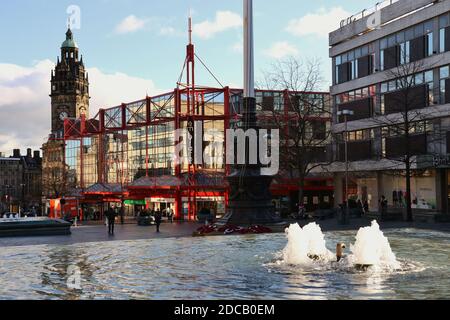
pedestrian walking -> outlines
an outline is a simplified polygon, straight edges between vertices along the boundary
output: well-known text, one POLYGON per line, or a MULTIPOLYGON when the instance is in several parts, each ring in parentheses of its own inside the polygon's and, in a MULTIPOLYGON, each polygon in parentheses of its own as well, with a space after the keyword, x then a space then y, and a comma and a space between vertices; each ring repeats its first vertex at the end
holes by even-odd
POLYGON ((160 227, 162 220, 162 215, 160 210, 157 210, 155 214, 155 221, 157 229, 157 233, 161 232, 160 231, 160 227))
POLYGON ((114 231, 116 215, 115 209, 114 211, 110 206, 106 214, 108 222, 108 232, 110 235, 114 235, 114 231))

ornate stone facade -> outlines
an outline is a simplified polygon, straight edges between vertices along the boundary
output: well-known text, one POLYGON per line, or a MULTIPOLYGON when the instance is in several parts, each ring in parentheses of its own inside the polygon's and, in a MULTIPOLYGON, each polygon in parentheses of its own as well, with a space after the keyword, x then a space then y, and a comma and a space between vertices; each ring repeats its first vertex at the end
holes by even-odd
POLYGON ((79 58, 79 50, 76 44, 73 40, 73 35, 70 29, 66 32, 66 40, 61 48, 61 61, 58 60, 56 67, 51 76, 51 92, 52 124, 52 134, 63 130, 64 118, 78 118, 83 114, 89 117, 89 86, 88 75, 86 72, 83 61, 83 57, 79 58))
POLYGON ((67 167, 65 161, 64 122, 65 118, 79 118, 83 113, 88 119, 89 115, 89 84, 88 75, 85 68, 82 56, 79 56, 79 49, 73 38, 72 32, 69 28, 66 34, 66 38, 61 47, 61 57, 58 57, 57 65, 51 74, 51 122, 52 130, 47 142, 42 146, 43 154, 43 165, 42 169, 43 191, 44 198, 57 198, 63 196, 70 188, 67 173, 67 167))

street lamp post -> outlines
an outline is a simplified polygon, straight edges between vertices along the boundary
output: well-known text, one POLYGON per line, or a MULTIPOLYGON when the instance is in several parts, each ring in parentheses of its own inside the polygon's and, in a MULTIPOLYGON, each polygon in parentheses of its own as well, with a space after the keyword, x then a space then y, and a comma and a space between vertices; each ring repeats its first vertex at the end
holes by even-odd
POLYGON ((354 115, 354 112, 350 110, 342 110, 337 113, 338 117, 342 116, 344 117, 345 127, 345 135, 344 137, 345 151, 345 200, 346 206, 343 221, 344 224, 348 222, 349 212, 348 190, 349 180, 349 171, 348 150, 348 117, 354 115))
POLYGON ((22 183, 20 184, 21 188, 21 203, 19 207, 19 219, 21 216, 21 207, 24 208, 25 206, 24 207, 25 201, 25 188, 26 184, 22 183))

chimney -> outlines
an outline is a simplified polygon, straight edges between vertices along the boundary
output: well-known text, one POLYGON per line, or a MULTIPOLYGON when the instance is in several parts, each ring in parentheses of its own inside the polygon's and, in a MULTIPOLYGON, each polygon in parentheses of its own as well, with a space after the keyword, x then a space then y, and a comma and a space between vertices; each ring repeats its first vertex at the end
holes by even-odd
POLYGON ((32 150, 33 149, 29 148, 27 150, 27 157, 30 158, 32 157, 32 150))
POLYGON ((33 158, 36 159, 40 159, 40 151, 34 151, 34 155, 33 158))
POLYGON ((21 153, 20 149, 14 149, 13 152, 13 158, 19 158, 21 157, 21 153))

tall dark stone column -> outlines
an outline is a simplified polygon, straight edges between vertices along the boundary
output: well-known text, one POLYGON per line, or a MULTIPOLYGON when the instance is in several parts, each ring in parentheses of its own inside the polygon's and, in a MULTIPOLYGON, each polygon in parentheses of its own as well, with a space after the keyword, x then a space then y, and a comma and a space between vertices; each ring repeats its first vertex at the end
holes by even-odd
MULTIPOLYGON (((272 203, 272 198, 270 192, 270 187, 273 177, 261 175, 261 163, 250 164, 249 149, 249 139, 245 142, 246 156, 245 165, 239 165, 235 166, 233 172, 227 177, 230 187, 229 202, 226 215, 218 222, 221 224, 229 224, 241 226, 254 225, 271 225, 283 222, 280 218, 276 217, 274 213, 275 209, 272 203)), ((245 131, 250 129, 254 129, 259 133, 259 127, 257 126, 256 105, 254 81, 254 58, 253 23, 253 0, 244 0, 244 83, 243 116, 241 128, 245 131)), ((235 143, 235 141, 228 141, 228 143, 235 143)))
MULTIPOLYGON (((270 188, 273 178, 270 176, 265 176, 261 175, 261 163, 249 165, 249 142, 247 139, 246 144, 246 161, 247 165, 239 165, 235 166, 233 172, 226 178, 230 186, 229 201, 226 214, 218 223, 242 226, 257 225, 272 225, 282 223, 281 219, 275 215, 275 209, 272 203, 272 197, 270 192, 270 188)), ((257 126, 256 107, 256 98, 243 98, 244 107, 243 122, 241 127, 243 130, 254 129, 258 132, 260 128, 257 126)))

